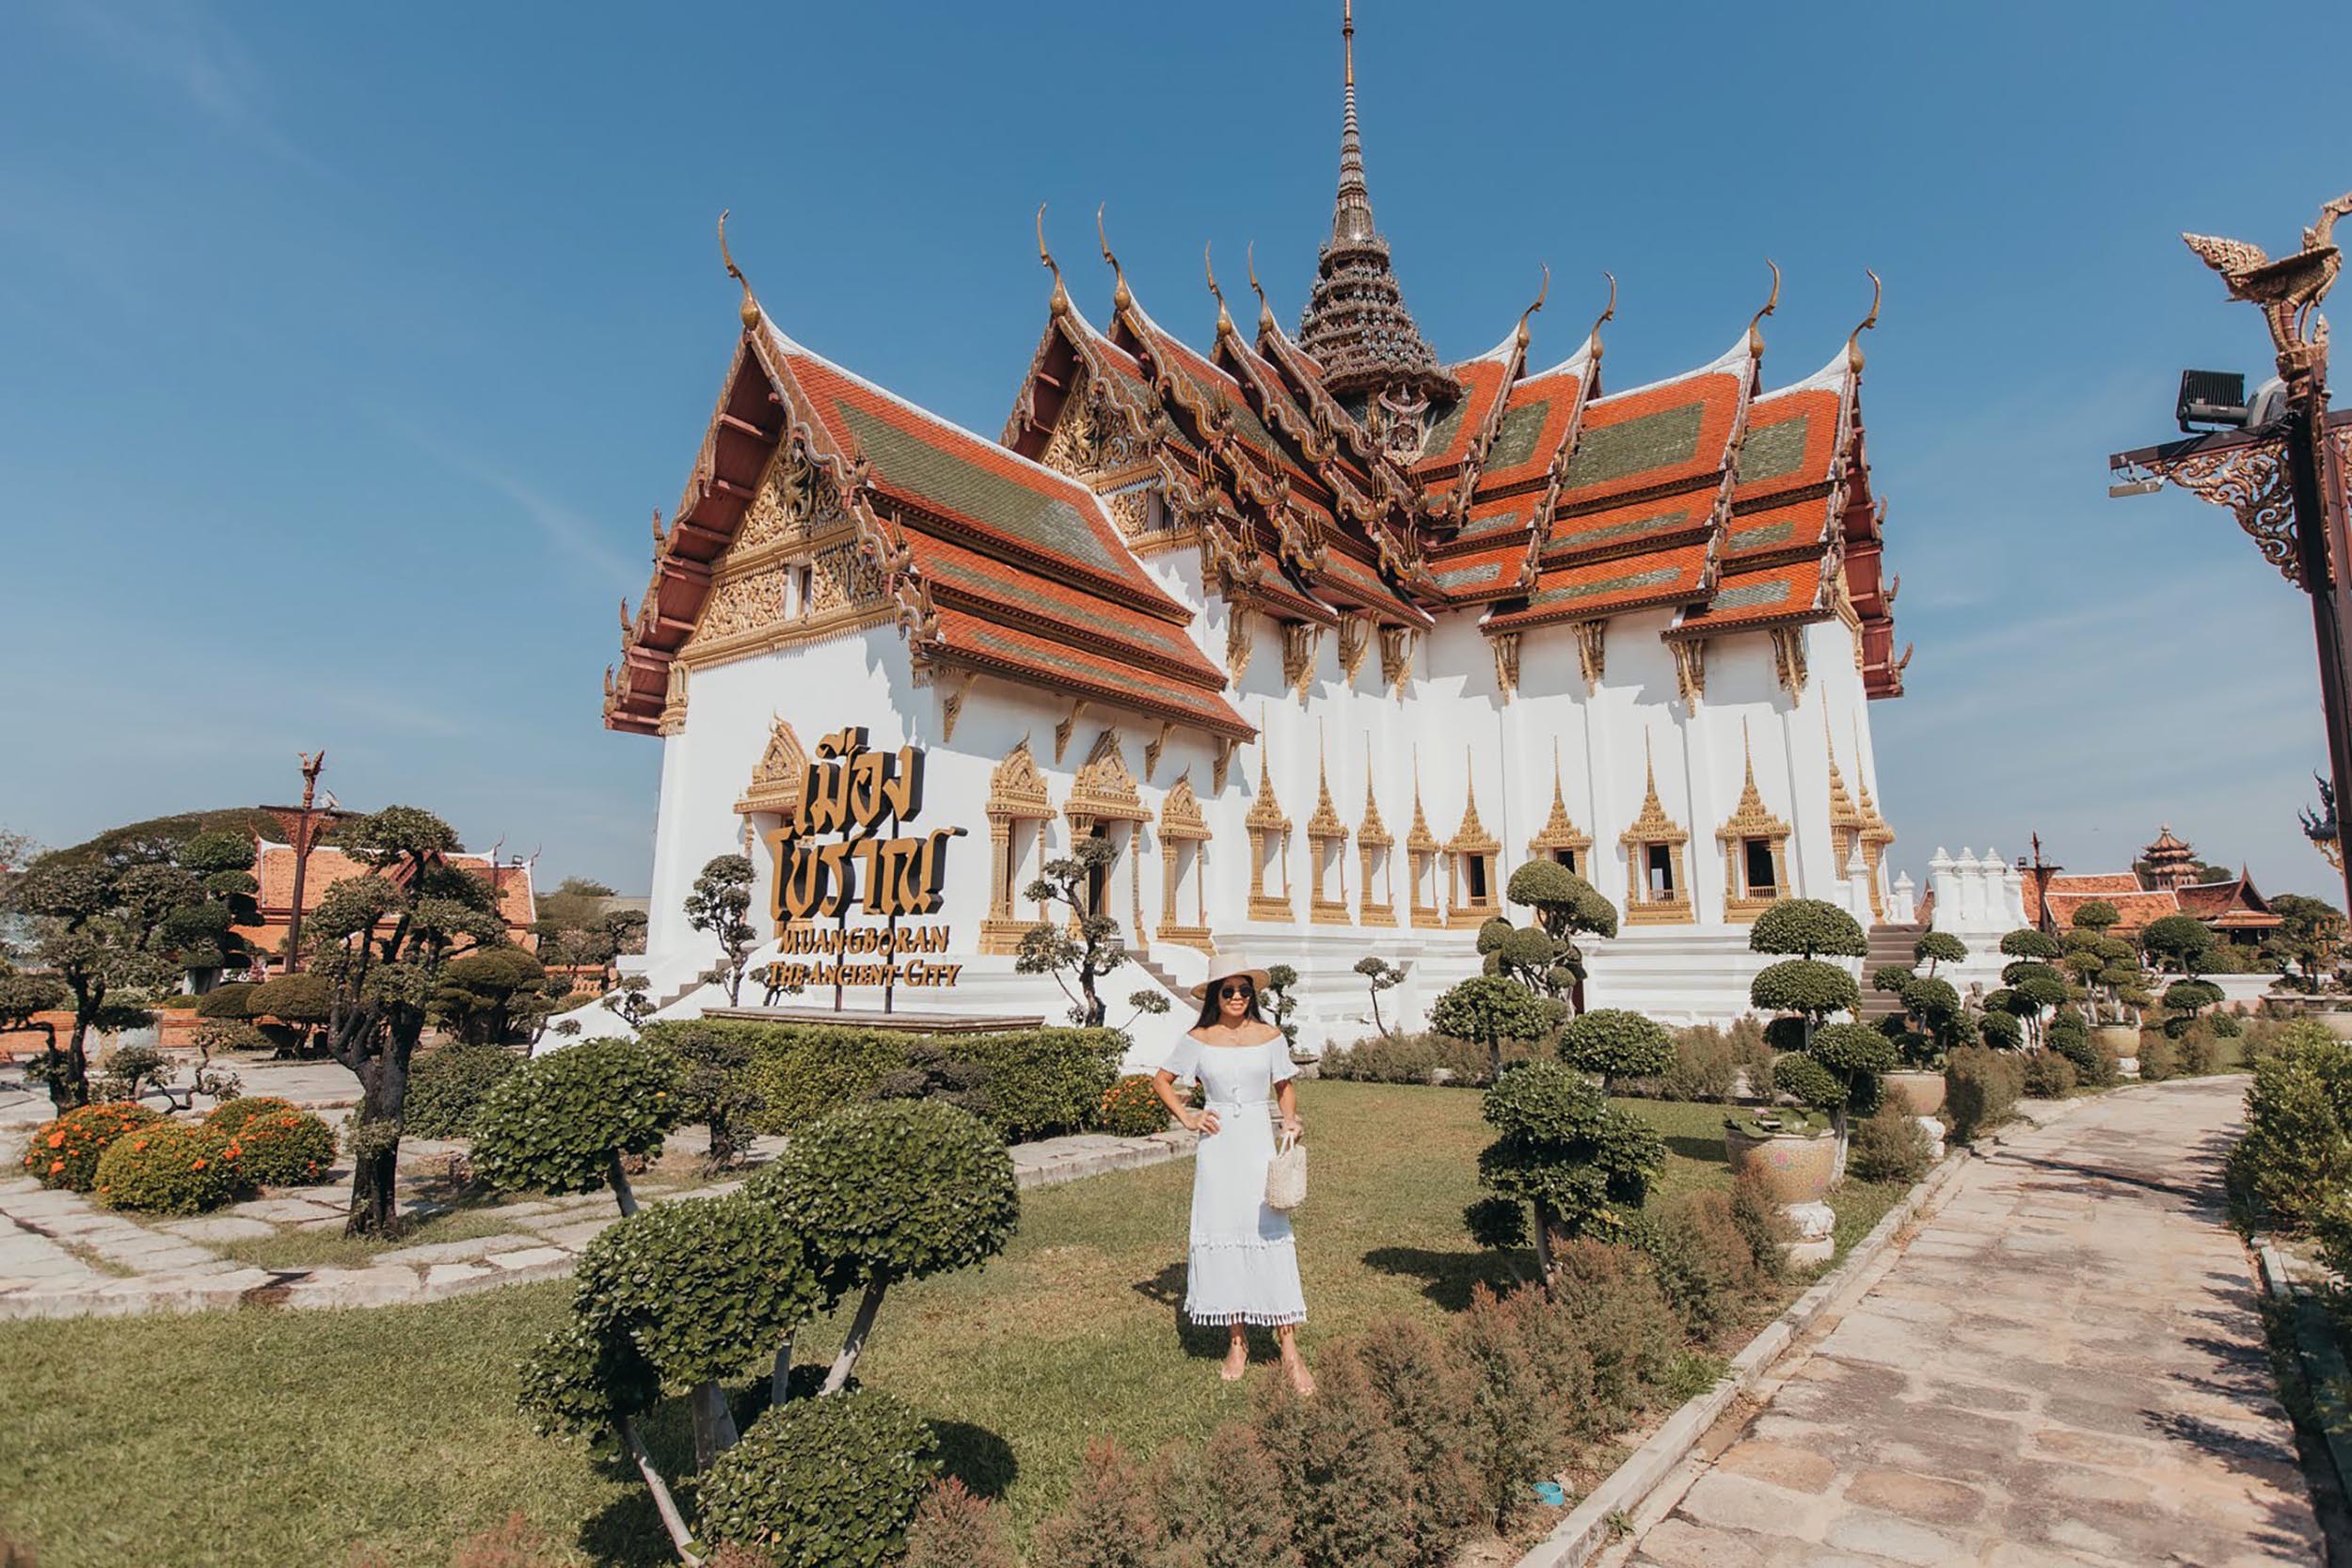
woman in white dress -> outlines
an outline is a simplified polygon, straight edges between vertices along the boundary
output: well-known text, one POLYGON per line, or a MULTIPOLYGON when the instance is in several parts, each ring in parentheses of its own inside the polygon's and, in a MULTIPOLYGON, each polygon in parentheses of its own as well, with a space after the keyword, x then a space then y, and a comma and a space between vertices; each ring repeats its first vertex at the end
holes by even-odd
POLYGON ((1158 1093, 1179 1123, 1200 1133, 1190 1224, 1186 1314, 1196 1324, 1229 1326, 1230 1349, 1220 1373, 1226 1381, 1239 1380, 1247 1371, 1248 1325, 1270 1326, 1276 1333, 1284 1370, 1300 1394, 1311 1394, 1315 1386, 1296 1345, 1296 1325, 1306 1318, 1290 1219, 1263 1203, 1267 1167, 1276 1150, 1275 1125, 1293 1138, 1300 1132, 1292 1066, 1282 1032, 1261 1017, 1257 1001, 1268 975, 1232 956, 1213 962, 1209 982, 1193 992, 1202 1005, 1199 1022, 1177 1045, 1153 1079, 1158 1093), (1179 1079, 1199 1079, 1204 1089, 1204 1108, 1194 1112, 1174 1089, 1179 1079))

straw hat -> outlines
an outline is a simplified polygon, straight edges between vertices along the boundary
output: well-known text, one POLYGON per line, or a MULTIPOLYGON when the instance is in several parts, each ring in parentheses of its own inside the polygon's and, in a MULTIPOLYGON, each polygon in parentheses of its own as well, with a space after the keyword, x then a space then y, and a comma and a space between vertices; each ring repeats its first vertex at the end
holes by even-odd
POLYGON ((1263 994, 1270 989, 1270 977, 1267 970, 1251 966, 1242 955, 1234 953, 1212 958, 1207 980, 1191 988, 1190 995, 1195 1002, 1204 1002, 1222 981, 1238 976, 1248 976, 1258 993, 1263 994))

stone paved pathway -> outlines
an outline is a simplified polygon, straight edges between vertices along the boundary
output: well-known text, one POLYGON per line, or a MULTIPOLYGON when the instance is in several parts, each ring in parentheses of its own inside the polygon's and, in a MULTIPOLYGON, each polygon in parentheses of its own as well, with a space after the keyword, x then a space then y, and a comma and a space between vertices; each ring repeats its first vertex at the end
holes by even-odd
POLYGON ((2221 1211, 2221 1164, 2238 1117, 2245 1080, 2229 1077, 2115 1093, 2011 1141, 1962 1173, 1946 1201, 1883 1275, 1779 1384, 1756 1416, 1629 1553, 1639 1568, 1855 1568, 1864 1564, 1977 1564, 1988 1568, 2318 1563, 2321 1547, 2289 1423, 2274 1394, 2247 1257, 2221 1211))

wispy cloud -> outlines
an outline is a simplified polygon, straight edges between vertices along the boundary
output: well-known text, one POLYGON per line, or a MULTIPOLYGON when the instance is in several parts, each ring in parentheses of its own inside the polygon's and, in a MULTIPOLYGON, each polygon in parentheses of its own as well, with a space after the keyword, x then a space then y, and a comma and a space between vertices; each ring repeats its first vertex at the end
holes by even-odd
POLYGON ((279 128, 268 115, 265 76, 251 55, 222 22, 196 0, 176 0, 133 7, 94 0, 52 0, 38 9, 55 30, 74 40, 122 72, 171 91, 188 108, 218 129, 293 166, 313 173, 330 172, 315 155, 279 128))
POLYGON ((397 416, 376 408, 369 412, 384 427, 447 467, 509 500, 564 558, 588 565, 625 593, 632 594, 644 587, 646 571, 609 545, 598 526, 496 463, 443 439, 397 416))

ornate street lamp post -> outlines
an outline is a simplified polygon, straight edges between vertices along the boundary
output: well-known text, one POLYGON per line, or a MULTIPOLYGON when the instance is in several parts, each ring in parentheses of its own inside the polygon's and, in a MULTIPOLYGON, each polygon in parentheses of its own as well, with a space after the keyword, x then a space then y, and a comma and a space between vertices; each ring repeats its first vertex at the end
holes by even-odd
MULTIPOLYGON (((2225 279, 2231 295, 2261 308, 2274 342, 2280 383, 2241 408, 2212 401, 2212 388, 2233 381, 2193 371, 2185 376, 2179 413, 2183 430, 2197 422, 2240 426, 2113 456, 2109 467, 2128 482, 2115 492, 2127 494, 2169 481, 2213 503, 2229 506, 2262 552, 2311 601, 2334 798, 2352 784, 2352 510, 2344 485, 2352 463, 2352 412, 2330 415, 2327 389, 2328 327, 2317 309, 2341 269, 2341 254, 2330 238, 2336 218, 2352 213, 2352 194, 2325 204, 2296 254, 2273 261, 2257 245, 2216 237, 2184 234, 2188 246, 2225 279)), ((2352 907, 2352 872, 2347 872, 2347 907, 2352 907)))

